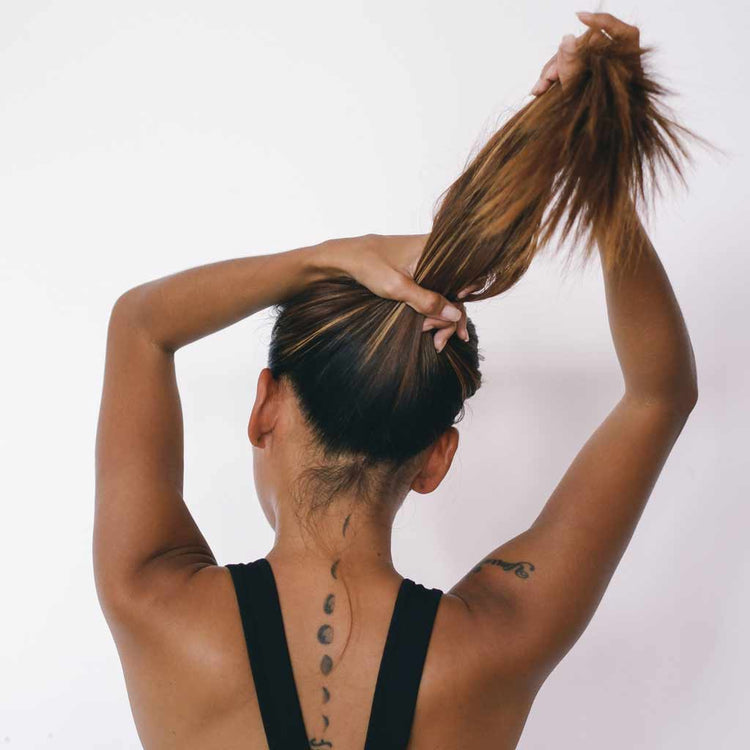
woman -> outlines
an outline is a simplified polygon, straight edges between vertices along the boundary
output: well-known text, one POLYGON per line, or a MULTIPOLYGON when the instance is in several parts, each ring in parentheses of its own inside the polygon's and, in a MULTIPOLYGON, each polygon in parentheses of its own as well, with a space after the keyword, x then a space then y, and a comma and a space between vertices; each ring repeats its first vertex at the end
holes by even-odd
POLYGON ((696 376, 690 340, 667 276, 639 220, 634 199, 643 196, 645 177, 659 163, 678 168, 682 130, 654 105, 661 91, 642 70, 638 30, 607 14, 580 14, 589 29, 580 38, 566 37, 532 91, 537 97, 498 132, 445 195, 429 236, 366 236, 200 267, 137 287, 120 297, 111 316, 97 447, 97 489, 94 552, 98 592, 120 654, 139 735, 146 748, 493 748, 515 748, 537 690, 586 627, 616 567, 661 469, 696 401, 696 376), (624 395, 580 451, 531 528, 487 554, 447 592, 426 588, 396 573, 389 548, 393 519, 409 490, 431 493, 445 477, 458 447, 457 417, 480 383, 477 337, 464 304, 498 294, 514 284, 556 228, 599 248, 611 331, 624 379, 624 395), (269 306, 279 306, 267 367, 260 374, 248 428, 258 497, 276 536, 272 551, 251 563, 219 566, 182 499, 182 418, 173 364, 175 350, 269 306))

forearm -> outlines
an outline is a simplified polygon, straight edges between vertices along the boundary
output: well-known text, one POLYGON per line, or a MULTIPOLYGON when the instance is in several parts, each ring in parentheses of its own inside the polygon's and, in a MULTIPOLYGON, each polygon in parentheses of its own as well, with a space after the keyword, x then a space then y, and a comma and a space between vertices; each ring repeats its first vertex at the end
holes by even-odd
POLYGON ((194 268, 146 283, 134 288, 122 296, 115 307, 116 313, 127 320, 129 324, 144 332, 155 344, 167 351, 174 351, 189 343, 226 327, 265 308, 283 301, 323 275, 316 261, 319 246, 311 246, 278 253, 223 261, 194 268))
POLYGON ((609 321, 615 348, 625 380, 626 394, 646 401, 665 401, 691 407, 697 395, 697 383, 694 357, 690 338, 678 303, 667 275, 650 240, 641 223, 637 219, 638 233, 637 241, 643 247, 637 264, 624 271, 603 271, 609 321))

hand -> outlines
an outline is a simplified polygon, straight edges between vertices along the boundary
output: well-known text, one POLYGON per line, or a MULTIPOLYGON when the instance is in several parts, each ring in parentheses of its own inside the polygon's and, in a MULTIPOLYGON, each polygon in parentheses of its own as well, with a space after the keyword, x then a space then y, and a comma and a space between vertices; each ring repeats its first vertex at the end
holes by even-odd
POLYGON ((634 50, 640 49, 639 29, 620 20, 608 13, 594 13, 580 12, 576 15, 590 30, 578 37, 571 34, 564 36, 556 54, 544 65, 539 78, 532 89, 530 94, 538 96, 547 91, 558 80, 564 89, 580 70, 581 64, 578 51, 586 36, 589 44, 606 44, 612 39, 634 50))
POLYGON ((451 302, 441 294, 422 287, 413 280, 413 275, 422 252, 428 235, 383 235, 369 234, 360 237, 329 240, 320 246, 319 263, 330 271, 346 274, 379 296, 405 302, 417 312, 426 316, 423 331, 436 329, 433 339, 437 350, 441 351, 452 334, 456 333, 467 342, 466 313, 463 304, 451 302))

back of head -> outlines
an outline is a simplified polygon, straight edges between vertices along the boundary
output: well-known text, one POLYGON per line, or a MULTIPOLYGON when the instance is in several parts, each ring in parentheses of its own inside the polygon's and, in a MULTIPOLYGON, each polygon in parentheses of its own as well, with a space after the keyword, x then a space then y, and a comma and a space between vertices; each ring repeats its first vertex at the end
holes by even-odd
MULTIPOLYGON (((625 50, 615 40, 607 46, 582 44, 583 70, 564 91, 558 84, 520 110, 495 133, 443 197, 414 276, 416 281, 455 302, 460 289, 478 284, 482 286, 463 300, 470 302, 500 294, 520 280, 538 251, 557 233, 561 241, 571 233, 589 256, 597 239, 604 263, 613 268, 635 260, 633 206, 642 206, 663 167, 681 177, 681 158, 688 155, 682 141, 694 135, 665 114, 659 100, 667 91, 652 79, 641 64, 651 49, 625 50)), ((476 327, 469 321, 469 341, 452 336, 441 353, 436 352, 430 332, 422 332, 423 317, 405 304, 378 297, 350 279, 342 277, 316 283, 280 306, 272 335, 269 366, 275 378, 288 377, 324 456, 316 476, 329 486, 328 499, 355 483, 362 484, 371 469, 385 467, 385 475, 422 451, 462 416, 464 403, 481 385, 476 327)))

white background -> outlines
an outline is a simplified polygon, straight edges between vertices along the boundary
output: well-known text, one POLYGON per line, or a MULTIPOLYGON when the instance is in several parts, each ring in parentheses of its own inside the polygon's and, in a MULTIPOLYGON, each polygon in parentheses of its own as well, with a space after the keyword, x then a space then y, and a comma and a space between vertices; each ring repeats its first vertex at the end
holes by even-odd
MULTIPOLYGON (((137 748, 138 743, 115 650, 98 607, 92 577, 93 448, 108 314, 115 297, 136 283, 208 261, 302 246, 339 235, 428 232, 434 202, 501 118, 519 106, 564 33, 583 31, 568 0, 264 2, 6 0, 0 7, 0 279, 3 557, 1 589, 0 746, 12 748, 137 748)), ((694 342, 700 381, 700 401, 675 448, 622 563, 589 629, 539 693, 519 748, 728 749, 747 747, 748 591, 748 279, 747 50, 750 27, 746 2, 610 2, 605 9, 641 26, 644 43, 656 45, 655 69, 681 94, 671 101, 682 120, 728 152, 725 159, 697 152, 689 190, 665 197, 649 227, 680 301, 694 342)), ((449 588, 485 552, 528 526, 578 450, 620 396, 621 379, 609 336, 598 262, 581 273, 562 274, 560 257, 543 257, 509 295, 472 307, 484 355, 485 387, 471 400, 453 473, 433 496, 412 496, 397 520, 393 553, 400 572, 428 585, 449 588)), ((254 497, 245 428, 258 370, 264 365, 271 318, 259 316, 179 352, 178 367, 186 425, 186 498, 221 563, 255 559, 268 551, 273 538, 254 497)))

